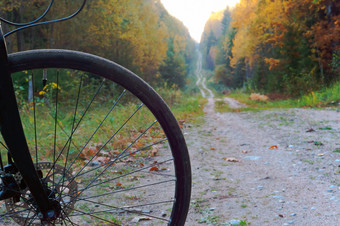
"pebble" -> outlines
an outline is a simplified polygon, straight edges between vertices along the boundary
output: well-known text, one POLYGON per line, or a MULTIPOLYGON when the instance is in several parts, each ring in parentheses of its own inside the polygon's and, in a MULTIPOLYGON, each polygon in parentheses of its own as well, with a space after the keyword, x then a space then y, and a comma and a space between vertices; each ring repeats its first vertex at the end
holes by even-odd
POLYGON ((283 199, 283 197, 281 196, 273 196, 274 199, 283 199))
POLYGON ((258 160, 262 158, 263 157, 257 156, 247 156, 243 158, 245 159, 254 160, 258 160))
POLYGON ((93 161, 89 164, 90 167, 94 167, 102 165, 101 164, 99 161, 95 160, 93 161))
POLYGON ((331 185, 330 188, 336 188, 338 186, 336 185, 331 185))
POLYGON ((316 210, 316 208, 315 207, 311 207, 311 210, 316 210))
POLYGON ((279 203, 285 203, 285 201, 283 200, 279 200, 279 203))
POLYGON ((260 191, 263 190, 264 187, 262 186, 258 186, 257 189, 258 190, 260 191))
POLYGON ((292 213, 292 214, 289 215, 291 216, 296 216, 297 214, 296 213, 292 213))
POLYGON ((151 213, 151 210, 145 209, 141 211, 143 212, 142 213, 148 214, 146 213, 151 213))
POLYGON ((335 197, 331 197, 330 200, 330 201, 334 201, 335 199, 335 197))
POLYGON ((288 221, 289 224, 294 224, 294 221, 288 221))
POLYGON ((229 223, 232 225, 240 225, 241 221, 239 220, 231 220, 229 223))
POLYGON ((340 162, 340 159, 336 159, 335 162, 340 162))

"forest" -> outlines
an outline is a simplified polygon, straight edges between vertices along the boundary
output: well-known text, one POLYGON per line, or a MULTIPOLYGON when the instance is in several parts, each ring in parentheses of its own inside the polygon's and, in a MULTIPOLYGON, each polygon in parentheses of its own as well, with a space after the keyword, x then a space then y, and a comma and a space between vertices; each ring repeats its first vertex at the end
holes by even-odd
POLYGON ((292 96, 300 96, 315 90, 332 85, 340 78, 340 2, 336 0, 242 0, 233 8, 227 8, 223 11, 212 14, 209 20, 206 24, 200 47, 203 55, 205 68, 214 71, 214 81, 223 87, 240 88, 266 93, 274 93, 292 96))
MULTIPOLYGON (((165 9, 159 0, 88 0, 83 11, 77 16, 69 21, 40 26, 18 32, 9 37, 7 41, 9 52, 15 52, 29 49, 50 48, 60 48, 84 51, 107 58, 118 63, 131 70, 153 85, 158 86, 176 87, 183 88, 186 84, 186 78, 195 54, 195 43, 191 38, 187 29, 182 22, 170 15, 165 9)), ((43 0, 21 1, 0 1, 0 16, 15 22, 25 22, 30 21, 40 16, 48 6, 49 1, 43 0)), ((58 18, 72 14, 80 7, 82 0, 75 1, 55 1, 45 21, 58 18)), ((12 29, 4 24, 3 30, 8 31, 12 29)))

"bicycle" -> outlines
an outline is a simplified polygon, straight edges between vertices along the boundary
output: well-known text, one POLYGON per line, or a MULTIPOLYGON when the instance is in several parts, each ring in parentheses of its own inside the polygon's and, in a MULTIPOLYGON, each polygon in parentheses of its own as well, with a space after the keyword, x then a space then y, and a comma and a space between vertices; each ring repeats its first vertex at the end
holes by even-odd
MULTIPOLYGON (((2 205, 0 216, 0 224, 39 225, 52 225, 59 224, 74 225, 87 223, 116 225, 129 224, 137 224, 144 220, 153 224, 184 225, 189 206, 191 189, 191 173, 189 156, 183 135, 177 121, 164 101, 151 87, 135 74, 112 61, 86 53, 69 50, 33 50, 7 54, 5 38, 17 30, 12 31, 4 35, 0 28, 0 122, 2 138, 0 142, 1 151, 0 160, 1 175, 0 198, 2 205), (14 79, 26 79, 30 74, 32 87, 20 86, 16 88, 14 79), (20 104, 22 94, 30 91, 33 95, 31 102, 20 104), (68 84, 77 84, 76 88, 68 84)), ((41 17, 29 23, 17 24, 0 18, 3 22, 18 26, 22 29, 48 23, 62 21, 76 16, 86 4, 85 0, 79 10, 68 17, 46 22, 40 22, 52 6, 53 0, 51 0, 49 6, 41 17)))

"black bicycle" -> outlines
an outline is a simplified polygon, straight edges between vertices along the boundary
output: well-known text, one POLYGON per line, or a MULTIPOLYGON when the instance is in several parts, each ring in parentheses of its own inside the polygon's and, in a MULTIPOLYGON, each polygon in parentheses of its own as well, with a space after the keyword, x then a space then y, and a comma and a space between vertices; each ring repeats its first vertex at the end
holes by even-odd
MULTIPOLYGON (((4 34, 0 33, 0 123, 2 138, 0 142, 0 164, 1 172, 0 197, 1 203, 0 224, 39 225, 76 225, 89 223, 94 224, 131 225, 146 221, 153 225, 163 224, 174 225, 184 225, 189 206, 191 189, 191 173, 189 157, 185 141, 177 121, 164 101, 151 87, 135 74, 119 65, 104 58, 81 52, 66 50, 34 50, 7 54, 5 38, 17 30, 4 34), (31 101, 22 101, 27 92, 32 94, 31 101), (16 81, 30 82, 30 87, 16 81)), ((86 0, 77 12, 68 17, 48 22, 39 22, 49 11, 52 2, 41 17, 29 23, 19 24, 0 18, 0 20, 23 29, 38 25, 70 19, 81 11, 85 4, 86 0)))

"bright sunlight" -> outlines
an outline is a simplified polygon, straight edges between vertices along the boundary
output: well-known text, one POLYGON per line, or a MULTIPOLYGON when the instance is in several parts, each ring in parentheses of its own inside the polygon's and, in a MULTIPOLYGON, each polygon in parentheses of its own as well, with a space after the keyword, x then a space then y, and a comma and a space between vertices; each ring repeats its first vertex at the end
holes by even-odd
POLYGON ((204 26, 212 12, 216 12, 225 9, 227 5, 234 6, 240 0, 160 0, 169 13, 177 18, 181 20, 188 29, 193 39, 198 42, 200 41, 202 33, 204 29, 204 26))

